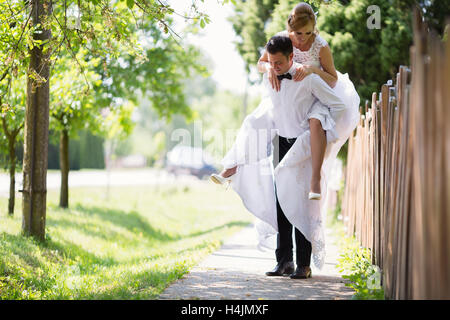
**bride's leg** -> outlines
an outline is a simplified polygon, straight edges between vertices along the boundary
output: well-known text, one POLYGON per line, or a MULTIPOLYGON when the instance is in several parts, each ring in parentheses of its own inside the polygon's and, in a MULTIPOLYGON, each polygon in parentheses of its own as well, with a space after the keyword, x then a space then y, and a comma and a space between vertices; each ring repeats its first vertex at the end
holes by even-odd
POLYGON ((312 118, 309 120, 310 130, 310 139, 311 149, 312 167, 311 192, 317 193, 321 193, 320 185, 321 177, 321 169, 324 159, 325 152, 327 141, 325 132, 322 127, 321 122, 317 119, 312 118))

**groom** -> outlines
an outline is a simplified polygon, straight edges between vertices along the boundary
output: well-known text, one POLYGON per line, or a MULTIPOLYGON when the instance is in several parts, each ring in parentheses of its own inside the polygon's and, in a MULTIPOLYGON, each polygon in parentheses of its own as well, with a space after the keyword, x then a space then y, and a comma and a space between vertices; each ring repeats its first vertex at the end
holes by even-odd
MULTIPOLYGON (((269 63, 281 81, 280 91, 275 91, 265 78, 266 86, 272 100, 274 108, 273 120, 279 136, 279 162, 286 155, 298 137, 304 130, 301 125, 305 123, 310 108, 326 108, 325 106, 339 110, 344 108, 342 101, 337 97, 332 89, 318 76, 314 74, 309 75, 301 81, 293 81, 292 78, 296 71, 296 65, 293 61, 293 46, 291 41, 288 37, 280 36, 273 36, 266 45, 269 63)), ((278 230, 276 255, 277 265, 272 271, 266 272, 266 276, 278 276, 289 275, 293 279, 303 279, 311 277, 311 270, 310 265, 312 248, 311 243, 286 217, 278 200, 277 189, 275 184, 278 230), (295 228, 296 260, 297 267, 294 272, 292 232, 295 228)), ((299 195, 289 195, 292 201, 309 201, 307 200, 299 199, 299 195)), ((306 213, 298 212, 300 216, 306 213)), ((309 177, 301 177, 307 179, 309 177)))

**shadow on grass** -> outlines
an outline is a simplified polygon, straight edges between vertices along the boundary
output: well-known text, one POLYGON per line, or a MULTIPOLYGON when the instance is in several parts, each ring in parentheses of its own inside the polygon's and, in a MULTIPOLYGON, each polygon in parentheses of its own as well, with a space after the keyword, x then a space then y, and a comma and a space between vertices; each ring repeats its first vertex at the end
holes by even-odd
POLYGON ((164 232, 153 227, 136 211, 131 211, 127 212, 123 210, 99 207, 91 206, 93 207, 77 204, 74 208, 88 215, 97 216, 103 220, 108 221, 131 232, 136 233, 142 232, 145 237, 162 241, 166 241, 177 240, 178 238, 164 232))
POLYGON ((40 261, 35 257, 29 254, 30 252, 34 252, 39 244, 37 241, 29 237, 25 237, 21 235, 12 235, 4 232, 0 234, 0 246, 1 244, 0 253, 2 254, 2 258, 5 257, 5 259, 8 255, 13 254, 23 261, 31 267, 36 267, 40 266, 40 261))
POLYGON ((183 277, 189 270, 184 264, 178 264, 166 269, 148 269, 134 274, 128 273, 122 275, 121 282, 115 286, 98 292, 93 292, 86 295, 78 297, 79 299, 94 300, 110 300, 114 299, 131 300, 156 299, 172 282, 183 277))
POLYGON ((103 226, 99 226, 99 225, 88 220, 80 221, 75 221, 65 218, 58 218, 58 220, 51 220, 46 224, 50 227, 55 227, 59 228, 63 230, 70 229, 74 229, 83 234, 97 239, 101 239, 106 242, 115 243, 129 243, 137 240, 131 236, 103 226))
POLYGON ((60 254, 64 257, 69 259, 73 261, 77 261, 81 260, 81 266, 85 265, 89 265, 112 266, 118 263, 116 260, 110 257, 100 257, 86 250, 80 246, 72 242, 66 240, 52 241, 54 240, 49 240, 42 243, 42 246, 51 250, 58 250, 60 254))
MULTIPOLYGON (((123 210, 81 205, 82 204, 78 204, 73 208, 88 215, 97 216, 104 221, 108 221, 133 233, 137 233, 142 232, 143 236, 149 239, 165 242, 166 241, 177 241, 182 239, 195 237, 210 233, 225 228, 229 228, 237 226, 242 227, 248 226, 250 223, 243 221, 234 221, 205 230, 193 232, 188 234, 182 234, 172 235, 155 228, 149 224, 147 220, 141 216, 138 212, 134 211, 127 212, 123 210)), ((102 231, 98 231, 89 223, 80 223, 79 225, 82 230, 88 234, 109 240, 111 235, 102 234, 102 231)), ((60 219, 58 220, 53 220, 48 223, 50 225, 73 226, 73 222, 68 220, 60 219)), ((117 241, 117 233, 113 238, 117 241)))
POLYGON ((64 260, 67 259, 74 261, 81 259, 84 264, 95 264, 109 266, 116 263, 111 257, 101 258, 87 251, 81 247, 69 241, 61 240, 57 242, 52 240, 47 240, 43 242, 40 242, 31 237, 27 237, 22 235, 14 235, 6 233, 1 233, 0 238, 1 245, 0 252, 3 255, 0 258, 0 263, 7 260, 11 255, 15 255, 26 263, 29 267, 36 268, 45 268, 45 265, 48 261, 65 264, 64 260), (29 253, 34 252, 40 249, 41 251, 40 255, 42 259, 40 259, 29 253))

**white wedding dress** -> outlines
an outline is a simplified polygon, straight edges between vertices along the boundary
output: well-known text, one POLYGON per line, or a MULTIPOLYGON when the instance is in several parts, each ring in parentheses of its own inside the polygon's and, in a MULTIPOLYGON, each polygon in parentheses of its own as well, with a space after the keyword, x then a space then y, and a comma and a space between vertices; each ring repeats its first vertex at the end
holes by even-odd
MULTIPOLYGON (((325 246, 323 226, 325 222, 327 179, 338 152, 356 127, 360 118, 359 109, 360 99, 348 75, 338 72, 338 80, 334 90, 336 94, 345 104, 345 111, 338 116, 334 114, 333 109, 323 113, 320 108, 311 107, 308 118, 318 118, 327 132, 327 146, 322 171, 321 189, 323 198, 319 201, 308 199, 312 170, 309 126, 307 120, 302 125, 304 131, 297 139, 289 151, 274 170, 272 163, 273 151, 272 141, 278 131, 273 122, 274 107, 268 93, 264 96, 259 106, 249 115, 245 118, 232 147, 221 161, 224 168, 231 168, 237 166, 236 174, 232 176, 231 187, 238 193, 247 209, 257 218, 256 229, 258 233, 258 248, 276 249, 277 219, 276 201, 274 185, 276 184, 279 203, 286 217, 296 228, 300 230, 312 245, 312 254, 314 263, 317 268, 322 269, 325 257, 325 246)), ((298 63, 313 65, 320 68, 319 55, 320 49, 328 43, 317 34, 309 51, 301 51, 294 47, 294 61, 298 63)), ((286 30, 276 35, 288 35, 286 30)))

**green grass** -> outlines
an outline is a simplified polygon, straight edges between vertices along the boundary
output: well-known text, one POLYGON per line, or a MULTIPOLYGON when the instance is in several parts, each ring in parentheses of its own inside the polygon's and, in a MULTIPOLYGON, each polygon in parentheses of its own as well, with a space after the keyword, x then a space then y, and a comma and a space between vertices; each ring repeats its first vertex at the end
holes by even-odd
POLYGON ((351 298, 355 300, 384 300, 384 291, 381 285, 381 270, 371 262, 371 254, 370 249, 362 247, 355 237, 344 237, 341 241, 341 256, 338 260, 338 264, 337 266, 343 275, 343 278, 350 281, 345 285, 355 290, 355 294, 351 298))
MULTIPOLYGON (((343 278, 349 280, 344 284, 352 289, 356 292, 351 298, 355 300, 384 300, 384 291, 381 285, 381 270, 376 266, 371 264, 372 258, 370 249, 362 247, 360 243, 355 236, 351 236, 347 235, 343 221, 337 218, 341 213, 341 207, 339 203, 334 211, 328 211, 326 227, 332 231, 334 237, 338 240, 338 246, 341 253, 338 259, 337 267, 343 278)), ((343 195, 343 185, 339 193, 343 195)))
POLYGON ((236 193, 205 182, 197 186, 131 187, 110 188, 110 198, 105 200, 105 188, 71 188, 70 193, 70 209, 64 210, 57 207, 59 192, 49 190, 47 202, 47 240, 42 243, 21 235, 21 197, 17 198, 15 215, 12 219, 6 216, 7 198, 0 198, 0 299, 156 299, 169 284, 183 275, 209 253, 218 248, 224 239, 252 221, 251 215, 247 212, 236 193))

